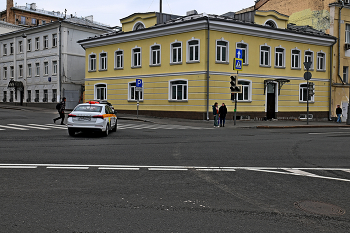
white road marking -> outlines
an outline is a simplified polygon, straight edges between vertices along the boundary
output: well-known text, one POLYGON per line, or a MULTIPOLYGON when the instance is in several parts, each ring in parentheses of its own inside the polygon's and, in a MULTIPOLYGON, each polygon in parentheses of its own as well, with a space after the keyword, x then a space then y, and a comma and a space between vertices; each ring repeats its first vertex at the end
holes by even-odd
POLYGON ((327 135, 330 134, 328 135, 335 134, 349 134, 350 132, 322 132, 318 133, 309 133, 307 134, 314 135, 327 135))
POLYGON ((183 168, 148 168, 148 170, 153 171, 186 171, 189 169, 183 168))
POLYGON ((67 126, 65 125, 51 124, 44 124, 48 126, 53 126, 63 128, 67 128, 67 126))
POLYGON ((89 169, 89 167, 79 167, 81 166, 77 167, 79 166, 75 167, 71 166, 67 167, 61 166, 49 166, 45 168, 50 169, 78 169, 82 170, 89 169))
POLYGON ((297 174, 305 176, 316 176, 316 175, 311 173, 296 169, 285 169, 286 171, 297 174))
POLYGON ((218 172, 223 171, 228 171, 232 172, 237 170, 234 169, 195 169, 198 171, 220 171, 218 172))
POLYGON ((0 166, 0 168, 4 168, 17 169, 35 169, 38 167, 36 166, 0 166))
POLYGON ((102 170, 140 170, 140 168, 124 168, 110 167, 100 167, 97 169, 102 170))
POLYGON ((66 129, 66 127, 60 127, 56 126, 46 125, 33 124, 29 124, 27 125, 33 126, 44 127, 48 128, 52 129, 50 128, 59 129, 66 129))
POLYGON ((35 129, 46 130, 50 130, 47 128, 39 127, 24 125, 13 124, 9 124, 7 125, 18 127, 30 128, 35 129))
POLYGON ((8 126, 0 125, 0 127, 5 128, 19 130, 27 130, 29 129, 15 127, 8 126))

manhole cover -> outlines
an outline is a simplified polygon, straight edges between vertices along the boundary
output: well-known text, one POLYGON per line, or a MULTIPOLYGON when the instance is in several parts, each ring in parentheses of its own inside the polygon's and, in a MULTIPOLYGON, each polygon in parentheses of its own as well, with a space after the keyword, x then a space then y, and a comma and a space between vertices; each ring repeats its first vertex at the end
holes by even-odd
POLYGON ((314 201, 302 201, 300 202, 295 202, 294 205, 298 208, 305 211, 317 214, 324 215, 343 215, 345 214, 345 210, 337 206, 330 204, 314 201))

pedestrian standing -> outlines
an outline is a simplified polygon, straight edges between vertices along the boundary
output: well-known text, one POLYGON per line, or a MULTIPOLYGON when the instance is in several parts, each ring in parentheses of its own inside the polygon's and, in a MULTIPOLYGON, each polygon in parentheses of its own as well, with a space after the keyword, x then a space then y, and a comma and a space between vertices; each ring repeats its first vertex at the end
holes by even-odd
POLYGON ((215 103, 212 107, 213 109, 214 123, 214 127, 219 127, 218 124, 219 111, 218 104, 216 101, 215 103))
POLYGON ((64 114, 65 106, 66 99, 67 98, 63 97, 61 102, 56 106, 56 110, 57 109, 60 116, 57 118, 53 119, 54 123, 58 120, 61 119, 61 125, 64 125, 65 113, 64 114))
POLYGON ((220 127, 224 127, 225 123, 225 119, 227 114, 227 108, 225 104, 223 102, 222 105, 219 109, 220 125, 220 127))
POLYGON ((335 122, 340 123, 341 123, 342 109, 341 110, 340 105, 337 105, 336 112, 337 117, 337 121, 335 122))

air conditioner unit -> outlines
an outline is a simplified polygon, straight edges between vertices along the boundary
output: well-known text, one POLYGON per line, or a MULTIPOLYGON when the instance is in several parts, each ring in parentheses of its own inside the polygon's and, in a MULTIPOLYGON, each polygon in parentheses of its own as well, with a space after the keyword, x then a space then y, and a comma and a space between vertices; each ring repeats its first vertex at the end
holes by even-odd
POLYGON ((345 50, 349 50, 350 48, 350 43, 346 43, 345 46, 344 44, 345 50))

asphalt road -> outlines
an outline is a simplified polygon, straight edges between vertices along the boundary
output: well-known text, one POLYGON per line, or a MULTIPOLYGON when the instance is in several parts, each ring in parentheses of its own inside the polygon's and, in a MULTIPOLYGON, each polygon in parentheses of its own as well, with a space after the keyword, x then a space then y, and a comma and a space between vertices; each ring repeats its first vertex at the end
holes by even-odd
POLYGON ((124 120, 119 120, 118 131, 106 137, 94 134, 81 134, 74 138, 69 137, 66 129, 53 125, 52 118, 57 116, 53 111, 39 112, 0 109, 0 204, 0 232, 349 232, 350 226, 350 177, 349 146, 350 128, 277 129, 240 129, 224 128, 214 129, 210 123, 203 122, 192 125, 168 124, 164 125, 124 120))

